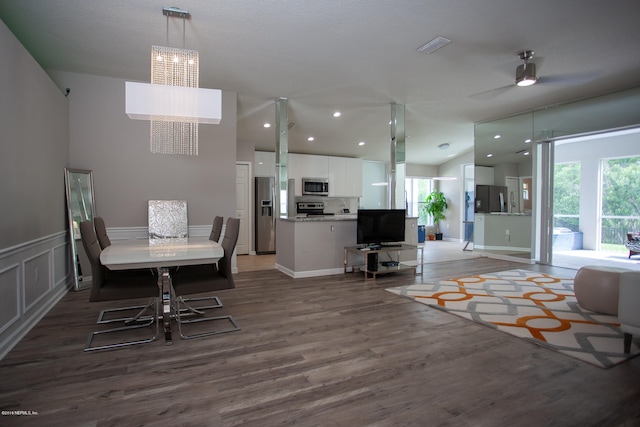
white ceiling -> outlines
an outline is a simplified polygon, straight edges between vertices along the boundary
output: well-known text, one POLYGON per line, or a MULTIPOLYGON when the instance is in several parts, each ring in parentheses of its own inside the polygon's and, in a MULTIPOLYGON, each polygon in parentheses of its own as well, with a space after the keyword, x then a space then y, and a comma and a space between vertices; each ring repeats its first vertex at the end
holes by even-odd
POLYGON ((45 69, 91 74, 149 82, 150 46, 167 44, 182 47, 183 20, 171 17, 168 30, 161 8, 175 6, 192 13, 186 24, 186 47, 200 51, 200 86, 238 92, 238 140, 254 142, 257 149, 274 149, 276 128, 266 129, 261 125, 275 120, 275 99, 285 96, 289 101, 289 121, 296 124, 289 133, 289 148, 291 152, 349 156, 373 160, 389 159, 390 103, 406 104, 407 162, 437 165, 473 148, 473 123, 562 102, 631 87, 640 84, 640 2, 636 0, 364 0, 180 0, 176 2, 115 0, 0 0, 0 17, 45 69), (523 89, 513 86, 519 50, 534 49, 540 82, 523 89), (433 54, 421 54, 417 49, 438 35, 453 41, 433 54), (340 109, 342 117, 334 120, 330 113, 340 109), (437 149, 442 142, 451 144, 448 150, 437 149), (315 142, 307 142, 307 136, 315 136, 315 142))

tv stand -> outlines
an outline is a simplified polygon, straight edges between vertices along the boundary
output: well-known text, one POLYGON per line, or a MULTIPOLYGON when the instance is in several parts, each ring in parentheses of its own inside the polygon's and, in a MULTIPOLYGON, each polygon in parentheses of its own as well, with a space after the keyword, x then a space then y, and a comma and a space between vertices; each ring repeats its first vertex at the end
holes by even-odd
MULTIPOLYGON (((417 267, 416 262, 410 263, 399 262, 399 252, 404 251, 413 251, 417 254, 418 247, 414 245, 402 244, 395 244, 391 245, 361 246, 349 246, 344 248, 344 271, 346 274, 349 266, 354 271, 363 271, 365 274, 365 282, 370 274, 375 281, 376 275, 409 270, 413 270, 415 276, 417 267), (349 265, 349 255, 356 255, 357 259, 358 265, 349 265), (390 260, 382 260, 381 254, 385 255, 389 258, 395 258, 390 260)), ((423 264, 422 259, 418 265, 423 264)))

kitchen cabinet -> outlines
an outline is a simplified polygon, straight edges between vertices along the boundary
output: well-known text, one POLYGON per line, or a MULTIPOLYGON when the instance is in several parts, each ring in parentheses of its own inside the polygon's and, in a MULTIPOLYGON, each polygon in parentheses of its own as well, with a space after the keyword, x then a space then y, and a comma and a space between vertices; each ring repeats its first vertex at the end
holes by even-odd
POLYGON ((290 153, 288 155, 288 175, 289 179, 295 179, 295 196, 302 196, 302 186, 301 184, 302 178, 329 178, 328 163, 328 157, 319 155, 310 155, 290 153))
POLYGON ((255 151, 254 156, 255 159, 254 164, 254 177, 275 177, 275 152, 269 152, 255 151))
POLYGON ((362 172, 363 168, 361 159, 338 157, 328 157, 329 184, 330 196, 337 197, 362 197, 362 172))

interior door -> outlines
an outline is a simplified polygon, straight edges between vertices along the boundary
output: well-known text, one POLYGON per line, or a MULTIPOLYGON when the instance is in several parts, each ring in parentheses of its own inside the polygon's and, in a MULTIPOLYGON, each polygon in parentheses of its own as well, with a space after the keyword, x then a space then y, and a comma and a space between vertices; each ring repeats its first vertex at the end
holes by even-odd
POLYGON ((240 226, 238 240, 236 247, 236 255, 249 254, 250 247, 249 242, 250 231, 249 228, 251 223, 250 216, 250 193, 251 189, 250 182, 250 167, 248 163, 236 163, 236 218, 240 220, 240 226))

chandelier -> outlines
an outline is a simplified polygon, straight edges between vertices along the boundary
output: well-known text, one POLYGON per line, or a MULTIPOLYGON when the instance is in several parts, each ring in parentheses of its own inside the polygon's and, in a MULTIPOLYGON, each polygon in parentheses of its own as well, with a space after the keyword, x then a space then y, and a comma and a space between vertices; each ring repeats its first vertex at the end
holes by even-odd
MULTIPOLYGON (((150 120, 150 149, 152 153, 171 154, 198 155, 198 123, 218 124, 221 119, 221 90, 199 88, 199 55, 197 51, 180 48, 161 46, 152 46, 151 59, 151 84, 126 82, 126 114, 133 119, 150 120)), ((185 20, 190 17, 189 12, 176 8, 164 8, 163 13, 167 18, 167 45, 169 17, 179 17, 183 19, 183 45, 185 20)))

